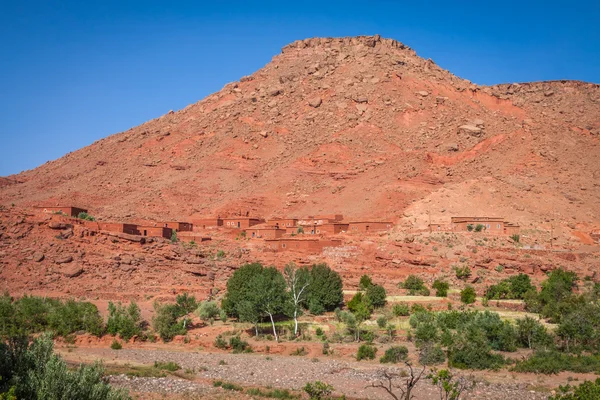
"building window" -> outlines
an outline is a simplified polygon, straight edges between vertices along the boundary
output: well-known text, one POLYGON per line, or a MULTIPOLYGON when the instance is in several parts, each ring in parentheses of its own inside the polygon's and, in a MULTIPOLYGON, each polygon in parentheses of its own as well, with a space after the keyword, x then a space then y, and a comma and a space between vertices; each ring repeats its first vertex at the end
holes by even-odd
POLYGON ((500 229, 501 227, 501 225, 499 224, 497 224, 497 228, 500 229))
POLYGON ((282 248, 286 248, 286 244, 284 243, 282 243, 282 248))

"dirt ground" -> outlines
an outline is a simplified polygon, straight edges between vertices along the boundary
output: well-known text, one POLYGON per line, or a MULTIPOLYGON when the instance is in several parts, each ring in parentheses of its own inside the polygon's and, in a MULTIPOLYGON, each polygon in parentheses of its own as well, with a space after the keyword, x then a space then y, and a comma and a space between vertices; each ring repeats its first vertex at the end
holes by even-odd
MULTIPOLYGON (((382 370, 403 374, 408 368, 399 364, 394 366, 381 364, 377 361, 353 361, 349 356, 317 356, 313 350, 305 356, 278 355, 264 352, 251 354, 234 354, 223 351, 216 352, 198 348, 194 350, 182 345, 156 345, 145 344, 113 351, 107 347, 86 347, 58 346, 57 351, 70 363, 90 363, 100 359, 107 367, 116 365, 132 367, 153 365, 155 361, 172 361, 180 365, 181 369, 177 374, 164 377, 131 378, 124 375, 112 376, 111 384, 132 390, 140 398, 151 398, 145 394, 176 396, 200 396, 204 398, 228 398, 219 396, 232 394, 220 388, 212 388, 212 381, 219 380, 234 383, 243 387, 276 388, 293 390, 300 393, 306 383, 318 380, 331 384, 338 395, 359 399, 384 399, 387 395, 380 389, 369 387, 372 383, 380 382, 382 370)), ((594 379, 594 375, 566 373, 556 375, 516 374, 505 370, 495 371, 457 371, 459 375, 467 376, 476 383, 464 399, 544 399, 559 385, 563 385, 572 379, 579 381, 594 379)), ((423 379, 415 389, 416 399, 432 400, 439 398, 438 390, 429 379, 423 379)), ((311 349, 319 344, 312 342, 312 348, 310 343, 301 343, 305 347, 311 349)), ((231 398, 240 398, 240 392, 231 398)), ((349 351, 342 351, 337 354, 345 354, 349 351)), ((342 347, 354 345, 337 345, 342 347)))

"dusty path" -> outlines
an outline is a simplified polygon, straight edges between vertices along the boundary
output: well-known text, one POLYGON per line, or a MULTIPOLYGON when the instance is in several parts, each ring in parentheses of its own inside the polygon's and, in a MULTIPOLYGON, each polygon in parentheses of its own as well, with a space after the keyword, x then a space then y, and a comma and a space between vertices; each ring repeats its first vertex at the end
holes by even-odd
MULTIPOLYGON (((385 399, 387 395, 380 389, 366 387, 377 381, 383 368, 396 372, 405 371, 403 367, 386 367, 374 362, 361 362, 322 358, 317 360, 304 357, 286 356, 273 356, 254 354, 196 353, 159 350, 133 349, 125 349, 118 351, 107 349, 82 349, 78 348, 61 354, 70 361, 87 362, 94 359, 101 359, 106 363, 151 365, 156 361, 172 361, 177 363, 184 369, 194 369, 195 377, 191 382, 177 378, 143 378, 127 379, 123 377, 113 378, 114 383, 136 391, 160 393, 189 393, 206 394, 213 380, 221 380, 234 383, 246 387, 253 386, 300 390, 308 382, 319 380, 333 385, 337 394, 343 394, 350 398, 385 399)), ((490 383, 481 376, 477 376, 478 383, 464 399, 519 399, 530 400, 547 399, 548 391, 534 391, 525 383, 490 383)), ((423 380, 414 391, 418 399, 428 400, 439 399, 437 388, 428 380, 423 380)), ((508 373, 506 381, 511 380, 508 373)))

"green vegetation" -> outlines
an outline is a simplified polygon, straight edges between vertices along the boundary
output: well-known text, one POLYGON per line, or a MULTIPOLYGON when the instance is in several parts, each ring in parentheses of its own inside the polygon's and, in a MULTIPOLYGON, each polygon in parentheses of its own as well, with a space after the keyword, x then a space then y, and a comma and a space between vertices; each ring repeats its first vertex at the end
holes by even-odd
POLYGON ((481 224, 477 224, 474 229, 475 232, 479 232, 483 231, 485 227, 481 224))
POLYGON ((392 346, 385 351, 384 356, 380 358, 380 363, 396 363, 407 360, 408 355, 408 349, 404 346, 392 346))
POLYGON ((213 325, 215 319, 221 315, 221 310, 218 306, 216 302, 212 301, 205 301, 200 304, 196 310, 195 314, 204 321, 206 321, 213 325))
POLYGON ((313 383, 307 383, 303 389, 308 395, 310 400, 324 400, 330 396, 334 389, 331 385, 324 383, 320 381, 316 381, 313 383))
POLYGON ((111 349, 116 350, 121 350, 122 348, 122 344, 118 341, 115 339, 113 339, 113 342, 111 344, 111 349))
POLYGON ((363 291, 367 289, 369 287, 373 285, 373 283, 371 279, 368 275, 364 274, 366 275, 361 276, 359 283, 359 290, 363 291))
POLYGON ((410 313, 408 304, 404 303, 393 304, 395 305, 392 308, 392 312, 395 316, 399 317, 400 316, 408 316, 410 313))
POLYGON ((236 391, 240 392, 244 390, 242 386, 232 383, 228 382, 224 382, 220 380, 217 380, 213 382, 213 386, 216 387, 220 387, 226 390, 236 391))
POLYGON ((512 242, 519 243, 520 241, 520 235, 518 234, 514 234, 509 237, 514 241, 512 242))
POLYGON ((523 299, 528 292, 535 291, 535 287, 531 283, 529 276, 525 274, 521 273, 520 274, 512 276, 503 280, 497 284, 489 287, 488 288, 485 293, 485 298, 489 300, 508 299, 523 299))
POLYGON ((52 331, 55 335, 66 336, 79 331, 84 331, 100 337, 104 331, 103 321, 96 306, 88 302, 80 302, 71 299, 64 301, 33 296, 27 296, 14 300, 7 294, 0 297, 0 336, 10 336, 52 331))
POLYGON ((368 298, 373 307, 378 308, 385 306, 386 302, 386 297, 387 295, 385 290, 382 285, 377 285, 373 284, 368 287, 365 294, 366 298, 368 298))
POLYGON ((103 368, 98 364, 91 366, 82 366, 72 371, 68 369, 66 363, 59 357, 53 353, 53 343, 50 335, 43 335, 30 342, 25 336, 11 336, 7 343, 0 341, 0 387, 0 398, 11 399, 67 399, 90 400, 124 400, 130 398, 125 392, 113 389, 103 381, 103 368))
POLYGON ((572 355, 553 350, 549 351, 539 350, 526 359, 516 363, 512 370, 516 372, 530 372, 548 374, 556 374, 563 371, 568 371, 578 373, 600 373, 600 356, 596 355, 572 355))
POLYGON ((219 260, 223 259, 224 257, 225 259, 225 255, 226 255, 224 251, 222 250, 218 250, 216 254, 216 258, 219 260))
POLYGON ((432 288, 436 290, 436 297, 447 297, 449 286, 450 285, 446 282, 438 279, 439 280, 435 280, 432 286, 432 288))
POLYGON ((176 363, 171 361, 167 362, 155 361, 154 364, 154 368, 161 370, 165 370, 167 371, 174 372, 181 369, 180 365, 176 363))
POLYGON ((470 268, 466 265, 462 266, 454 266, 453 269, 457 278, 461 280, 466 280, 470 277, 472 273, 470 268))
POLYGON ((420 295, 423 296, 429 296, 430 292, 428 288, 425 286, 424 281, 420 278, 414 275, 409 275, 404 282, 399 285, 400 287, 408 290, 408 294, 412 296, 420 295))
POLYGON ((568 385, 559 387, 559 393, 554 396, 549 397, 548 400, 594 400, 600 398, 600 378, 597 378, 596 381, 584 381, 580 386, 575 387, 568 385))
POLYGON ((152 325, 155 331, 161 338, 165 342, 171 341, 176 335, 183 335, 187 332, 185 324, 185 320, 179 320, 184 314, 182 309, 176 304, 162 304, 156 301, 154 304, 155 315, 152 319, 152 325))
POLYGON ((475 302, 476 298, 476 293, 473 287, 472 287, 468 285, 460 292, 461 301, 465 304, 472 304, 475 302))
POLYGON ((84 220, 91 221, 95 221, 95 218, 87 213, 88 212, 80 212, 77 217, 78 218, 84 220))
POLYGON ((266 398, 272 398, 285 400, 292 399, 297 399, 300 397, 292 394, 289 390, 285 389, 274 389, 265 391, 258 388, 250 388, 245 391, 248 395, 261 397, 266 398))
POLYGON ((171 238, 170 239, 171 243, 173 243, 173 244, 178 242, 177 232, 176 230, 172 230, 171 238))
POLYGON ((375 358, 377 352, 377 348, 373 345, 366 343, 360 346, 358 350, 356 358, 358 362, 365 359, 372 360, 375 358))
POLYGON ((141 331, 141 317, 140 310, 136 303, 132 301, 127 308, 119 303, 115 304, 109 301, 108 308, 109 315, 106 327, 106 332, 112 335, 119 335, 122 339, 127 341, 134 336, 140 335, 141 331))

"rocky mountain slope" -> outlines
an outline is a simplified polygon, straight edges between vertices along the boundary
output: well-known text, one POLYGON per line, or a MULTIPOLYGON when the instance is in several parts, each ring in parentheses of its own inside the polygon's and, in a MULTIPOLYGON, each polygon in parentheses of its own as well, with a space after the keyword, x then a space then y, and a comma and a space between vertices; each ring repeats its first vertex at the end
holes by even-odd
POLYGON ((47 164, 0 181, 0 204, 8 205, 71 204, 87 208, 98 218, 116 221, 182 219, 203 215, 245 213, 262 216, 302 216, 315 213, 342 213, 348 218, 389 219, 406 227, 424 228, 429 220, 446 221, 450 216, 469 214, 503 216, 529 230, 554 231, 567 238, 598 226, 600 189, 600 86, 590 83, 563 81, 478 86, 451 74, 398 41, 374 37, 306 39, 289 44, 267 66, 190 106, 102 140, 47 164))

